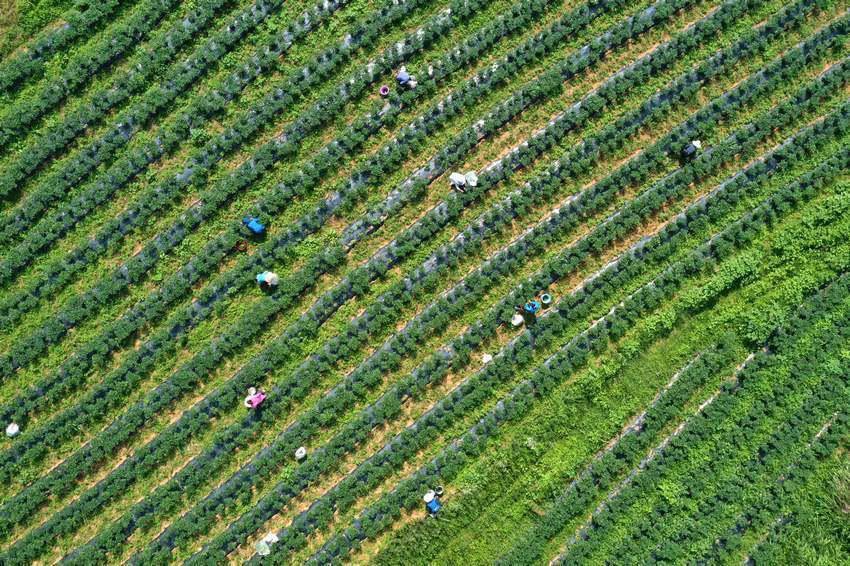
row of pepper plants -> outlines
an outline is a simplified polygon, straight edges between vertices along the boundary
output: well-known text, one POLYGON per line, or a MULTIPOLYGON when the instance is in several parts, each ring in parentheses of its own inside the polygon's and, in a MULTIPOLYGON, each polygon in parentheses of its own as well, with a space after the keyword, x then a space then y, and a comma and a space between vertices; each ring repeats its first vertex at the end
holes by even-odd
POLYGON ((650 448, 658 441, 662 434, 684 421, 687 414, 687 404, 706 384, 716 380, 718 375, 727 370, 734 352, 728 343, 720 342, 710 350, 701 353, 684 368, 675 374, 671 385, 667 386, 625 430, 574 479, 563 492, 534 523, 524 540, 520 541, 498 559, 498 564, 530 564, 540 560, 549 541, 563 530, 565 525, 576 519, 604 493, 611 489, 629 469, 638 464, 650 448))
POLYGON ((177 0, 142 0, 139 5, 133 7, 130 14, 109 28, 108 32, 94 44, 85 48, 71 61, 64 67, 60 76, 50 78, 39 84, 36 92, 20 98, 11 104, 0 116, 0 148, 6 147, 9 143, 33 126, 34 122, 78 89, 88 83, 94 75, 135 46, 157 27, 162 19, 178 5, 177 0))
MULTIPOLYGON (((836 450, 847 440, 847 413, 839 412, 829 424, 829 436, 819 436, 816 443, 811 444, 807 453, 791 465, 760 494, 759 500, 744 508, 740 513, 734 526, 721 536, 704 555, 706 560, 729 560, 742 548, 744 535, 752 531, 770 527, 772 523, 779 526, 779 531, 794 519, 782 514, 793 507, 794 498, 802 490, 808 489, 810 481, 820 465, 835 454, 836 450)), ((757 546, 750 554, 753 560, 768 560, 760 555, 766 548, 757 546)))
MULTIPOLYGON (((339 335, 325 345, 321 354, 314 356, 298 368, 293 376, 287 378, 285 388, 280 384, 275 388, 272 403, 287 403, 290 399, 303 396, 308 390, 308 384, 316 382, 321 372, 326 371, 343 355, 350 354, 354 348, 361 346, 370 333, 392 323, 392 315, 411 300, 411 296, 431 282, 468 248, 472 246, 489 232, 495 232, 516 217, 517 211, 511 208, 509 199, 503 206, 488 214, 489 221, 482 218, 450 247, 443 248, 412 275, 378 298, 339 335)), ((386 346, 381 349, 383 362, 367 365, 372 383, 358 383, 360 368, 338 386, 313 409, 316 415, 321 415, 322 422, 328 423, 328 413, 322 406, 341 408, 339 399, 354 387, 362 392, 365 385, 374 385, 374 379, 386 368, 387 357, 407 353, 429 328, 425 325, 415 326, 410 322, 397 337, 402 339, 401 346, 386 346)), ((265 408, 262 419, 246 419, 233 428, 234 437, 228 439, 228 443, 218 442, 206 459, 217 458, 230 452, 228 447, 244 443, 248 432, 257 425, 259 420, 271 422, 283 416, 274 409, 276 404, 265 408)), ((450 317, 457 307, 453 306, 449 311, 438 314, 438 309, 431 304, 421 316, 429 326, 435 323, 439 326, 450 317)), ((256 470, 262 465, 255 461, 239 473, 243 477, 251 477, 252 485, 256 487, 260 478, 256 470)), ((448 296, 452 302, 464 296, 464 304, 474 302, 477 294, 455 288, 448 296)), ((127 515, 139 519, 144 509, 150 511, 155 507, 152 501, 146 501, 127 515)), ((178 483, 184 487, 180 493, 187 495, 186 484, 181 473, 181 479, 170 486, 168 498, 176 496, 174 488, 178 483)), ((98 543, 103 550, 116 540, 106 535, 98 543)), ((225 495, 224 488, 220 488, 211 504, 221 508, 217 503, 225 495)), ((204 476, 203 471, 184 469, 188 477, 204 476)), ((523 158, 516 156, 504 160, 504 164, 526 162, 523 158)), ((239 490, 239 484, 227 485, 227 494, 239 490)), ((273 366, 280 367, 282 359, 273 359, 273 366)), ((194 527, 200 523, 187 519, 186 524, 194 527)), ((275 347, 280 352, 287 351, 282 343, 275 347)), ((549 194, 539 190, 529 194, 549 194)), ((195 460, 189 464, 193 468, 199 463, 195 460)), ((553 125, 560 121, 560 117, 553 120, 553 125)), ((126 526, 123 530, 126 536, 129 530, 126 526)), ((371 362, 378 358, 373 354, 371 362)))
MULTIPOLYGON (((794 167, 794 161, 800 163, 801 153, 801 145, 789 153, 785 152, 779 158, 782 164, 779 168, 774 168, 774 155, 765 156, 766 163, 757 163, 755 168, 745 170, 700 199, 694 207, 702 207, 706 201, 709 207, 708 212, 712 223, 723 219, 729 212, 762 192, 758 187, 766 181, 787 178, 787 173, 782 172, 794 167)), ((452 524, 472 524, 482 511, 480 506, 452 509, 447 518, 449 522, 430 522, 416 527, 416 540, 448 536, 447 528, 452 524)), ((671 221, 671 229, 675 230, 678 223, 692 224, 696 226, 704 225, 709 217, 694 215, 690 211, 671 221)), ((420 548, 414 551, 415 543, 409 540, 409 547, 394 547, 391 554, 395 556, 405 552, 405 548, 413 555, 420 551, 424 557, 437 550, 433 548, 420 548)), ((655 257, 655 261, 669 261, 674 253, 671 249, 662 249, 655 257)), ((487 480, 489 485, 498 492, 502 491, 498 486, 506 480, 494 477, 487 480)), ((496 505, 482 492, 473 497, 484 499, 479 502, 483 505, 496 505)), ((622 289, 628 285, 628 281, 611 283, 615 289, 622 289)), ((520 469, 529 481, 528 471, 519 464, 517 468, 511 463, 518 473, 520 469)), ((529 294, 536 288, 532 283, 527 286, 529 294)), ((808 148, 807 140, 800 139, 803 148, 808 148)), ((507 465, 503 472, 510 477, 509 469, 507 465)), ((803 162, 811 159, 811 154, 807 153, 803 162)), ((526 536, 518 536, 517 540, 525 541, 526 536)), ((537 284, 545 284, 546 280, 540 279, 537 284)), ((570 395, 571 400, 577 394, 573 391, 570 395)), ((493 507, 491 513, 499 513, 493 507)), ((828 145, 834 146, 836 141, 828 145)), ((504 476, 497 474, 499 478, 504 476)))
MULTIPOLYGON (((51 401, 65 396, 81 384, 91 364, 96 365, 101 357, 107 355, 112 349, 103 349, 103 341, 114 348, 146 321, 139 313, 151 315, 158 313, 176 299, 172 296, 155 294, 139 306, 129 315, 104 331, 100 341, 89 345, 56 371, 51 377, 38 383, 31 389, 39 392, 38 396, 21 396, 2 409, 3 416, 23 423, 37 406, 49 405, 51 401), (132 321, 133 325, 127 324, 127 320, 132 321), (157 306, 157 300, 162 306, 157 306)), ((191 309, 168 322, 168 333, 148 341, 143 351, 145 356, 161 355, 158 349, 161 345, 173 343, 175 339, 183 336, 213 311, 215 301, 224 297, 224 290, 233 285, 235 280, 247 277, 246 273, 263 265, 270 258, 262 248, 258 253, 261 257, 252 261, 251 265, 235 274, 231 274, 191 309), (204 307, 198 309, 198 303, 204 307)), ((534 11, 526 12, 516 9, 505 16, 520 25, 534 15, 534 11)), ((495 29, 507 33, 516 27, 503 25, 506 20, 498 20, 495 29)), ((321 154, 318 163, 337 163, 339 160, 329 160, 327 155, 321 154)), ((459 64, 463 62, 453 51, 453 60, 459 64)), ((164 287, 173 291, 174 287, 169 280, 164 287)), ((481 31, 486 34, 494 30, 488 28, 481 31)), ((186 292, 191 281, 186 283, 186 292)))
POLYGON ((766 528, 758 533, 749 533, 750 538, 755 537, 755 543, 750 540, 735 540, 731 545, 739 548, 738 556, 749 563, 768 564, 796 560, 807 548, 798 546, 799 541, 807 543, 814 540, 818 547, 824 549, 819 555, 839 562, 846 557, 846 550, 839 543, 846 540, 839 521, 838 529, 828 531, 814 526, 820 524, 819 510, 833 511, 842 500, 841 479, 843 473, 841 455, 846 448, 847 440, 846 435, 835 444, 836 448, 825 454, 829 447, 820 454, 820 465, 813 471, 808 467, 799 473, 795 469, 788 472, 788 489, 783 489, 786 484, 782 480, 775 491, 776 501, 765 503, 765 511, 757 521, 767 520, 765 516, 775 509, 773 502, 781 507, 779 513, 766 528), (822 493, 833 494, 829 499, 819 498, 822 493))
MULTIPOLYGON (((639 464, 653 445, 657 443, 661 433, 683 419, 686 413, 685 401, 690 398, 693 392, 728 365, 730 349, 721 342, 715 350, 704 353, 684 370, 677 381, 654 402, 650 406, 637 426, 621 437, 617 443, 600 458, 587 467, 547 509, 544 515, 537 520, 525 539, 519 542, 499 559, 499 564, 527 564, 539 561, 549 541, 580 517, 606 492, 612 489, 627 472, 639 464)), ((815 322, 829 313, 843 297, 838 291, 840 286, 836 284, 806 301, 788 322, 767 340, 765 349, 748 360, 735 374, 736 381, 743 368, 751 364, 764 368, 800 336, 810 331, 815 322)))
MULTIPOLYGON (((286 243, 286 236, 278 241, 278 243, 273 243, 269 246, 273 252, 276 246, 280 247, 280 242, 286 243)), ((219 295, 223 294, 223 290, 220 288, 216 290, 215 295, 219 295)), ((297 228, 292 231, 296 237, 299 236, 297 228)), ((447 111, 452 111, 453 109, 444 105, 443 108, 447 111)), ((245 277, 239 277, 237 281, 241 281, 245 277)), ((202 296, 201 298, 203 301, 206 297, 202 296)), ((194 308, 197 309, 197 302, 194 308)), ((269 258, 269 256, 266 256, 267 261, 269 258)), ((279 249, 276 253, 280 253, 279 249)), ((228 287, 224 287, 225 291, 228 287)), ((251 266, 252 268, 257 266, 251 266)), ((258 255, 257 253, 253 255, 258 255)), ((233 279, 233 277, 230 278, 233 279)))
MULTIPOLYGON (((695 413, 687 418, 651 449, 642 455, 643 457, 624 479, 612 487, 604 500, 574 532, 571 528, 567 533, 571 535, 565 544, 567 550, 556 557, 556 562, 563 562, 565 557, 569 554, 573 546, 583 544, 596 528, 596 516, 600 517, 599 524, 604 524, 606 529, 613 524, 610 520, 610 509, 619 508, 623 518, 629 513, 626 505, 621 507, 618 498, 620 494, 633 488, 635 480, 639 480, 642 473, 656 464, 656 460, 682 432, 686 432, 693 421, 704 416, 705 409, 712 406, 715 401, 729 395, 737 395, 735 402, 739 403, 738 409, 744 414, 747 407, 752 401, 752 397, 747 396, 749 389, 740 387, 741 372, 737 372, 731 379, 722 384, 720 389, 716 391, 699 405, 695 413)), ((793 372, 801 365, 807 365, 805 354, 811 350, 799 349, 795 343, 790 350, 780 351, 772 351, 773 357, 769 358, 761 357, 757 359, 756 371, 751 371, 747 379, 751 380, 753 374, 768 368, 775 372, 783 373, 790 367, 793 372)), ((807 341, 813 336, 819 336, 818 332, 823 332, 823 319, 817 329, 801 336, 802 341, 807 341)), ((752 363, 744 364, 742 370, 753 370, 752 363)))
MULTIPOLYGON (((51 382, 54 384, 60 384, 64 393, 67 394, 68 390, 68 385, 72 382, 69 378, 67 368, 63 367, 60 374, 60 380, 51 382)), ((172 327, 167 338, 170 337, 171 341, 178 335, 178 332, 181 328, 185 330, 185 328, 188 324, 187 320, 178 320, 178 323, 172 327)), ((36 387, 40 391, 40 395, 50 395, 52 385, 49 385, 50 382, 43 382, 36 387)), ((153 353, 155 348, 151 345, 157 342, 149 342, 143 350, 148 353, 153 353)), ((20 407, 14 412, 15 418, 24 418, 26 413, 25 411, 21 411, 20 407)), ((96 349, 88 351, 89 360, 90 362, 92 353, 96 353, 103 354, 102 350, 96 349)), ((76 366, 77 371, 86 369, 88 368, 80 368, 79 355, 77 360, 72 361, 76 366)), ((194 308, 188 312, 195 315, 199 314, 198 304, 196 303, 194 308)), ((219 296, 222 292, 221 287, 212 293, 212 297, 219 296)), ((200 312, 200 314, 207 314, 211 309, 207 308, 200 312)), ((125 331, 125 337, 129 331, 127 331, 125 327, 118 326, 120 330, 125 331)), ((150 308, 147 310, 153 310, 150 303, 146 306, 150 308)), ((84 374, 77 373, 76 377, 82 377, 84 374)), ((212 307, 212 303, 204 306, 212 307)), ((133 320, 132 316, 129 320, 133 320)), ((226 286, 223 288, 226 290, 226 286)))
MULTIPOLYGON (((25 228, 99 166, 105 164, 158 114, 214 66, 225 55, 272 13, 283 5, 282 0, 262 9, 252 6, 195 50, 186 63, 173 68, 162 83, 149 88, 137 103, 120 114, 106 133, 69 158, 29 193, 25 201, 8 215, 1 242, 12 244, 19 234, 24 236, 23 242, 9 251, 10 257, 1 264, 5 282, 76 225, 92 211, 109 200, 122 188, 153 164, 174 153, 191 133, 222 111, 249 85, 278 64, 278 58, 346 4, 340 0, 321 4, 306 11, 263 45, 247 53, 236 65, 236 69, 214 82, 205 92, 193 95, 184 108, 160 125, 152 140, 143 140, 110 165, 105 173, 77 191, 76 196, 32 229, 25 228)), ((217 135, 188 158, 188 170, 203 169, 198 163, 205 163, 205 171, 255 133, 274 115, 272 106, 264 112, 261 104, 252 104, 226 131, 217 135)), ((369 21, 380 32, 388 14, 396 18, 409 15, 410 10, 388 3, 360 23, 365 26, 369 21)), ((172 178, 148 190, 143 196, 149 198, 167 191, 184 189, 190 185, 190 174, 182 171, 179 184, 172 178)), ((22 160, 7 172, 8 188, 12 188, 16 179, 23 177, 28 164, 22 160)), ((313 67, 323 64, 332 50, 321 53, 297 73, 308 74, 313 67)), ((94 238, 103 246, 110 242, 107 231, 94 238)), ((315 78, 302 87, 317 86, 315 78)), ((359 45, 355 42, 348 54, 353 54, 359 45)), ((132 219, 141 212, 125 213, 132 219)), ((272 88, 292 87, 285 83, 272 88)), ((295 100, 287 97, 286 104, 295 100)), ((298 96, 298 90, 290 88, 298 96)))
MULTIPOLYGON (((330 58, 339 65, 358 43, 350 39, 318 56, 312 63, 290 77, 292 94, 277 88, 256 107, 249 109, 236 126, 213 138, 191 161, 193 165, 183 172, 141 195, 141 200, 108 224, 90 242, 71 251, 65 259, 46 266, 48 281, 46 285, 34 286, 10 294, 2 305, 3 325, 9 327, 45 297, 60 290, 71 281, 73 275, 92 263, 134 227, 147 221, 191 182, 189 173, 207 171, 225 152, 237 149, 242 141, 260 129, 275 110, 279 111, 289 106, 298 96, 331 72, 324 64, 322 74, 310 71, 311 65, 320 64, 330 58)), ((77 324, 85 313, 91 313, 122 291, 132 282, 139 281, 159 258, 177 245, 201 221, 188 213, 168 231, 159 235, 140 252, 102 282, 70 304, 61 324, 58 319, 45 322, 43 328, 30 338, 31 343, 45 346, 58 340, 65 332, 58 327, 77 324)), ((334 102, 323 99, 324 103, 303 114, 282 145, 287 152, 295 150, 300 142, 312 129, 334 115, 328 107, 334 102), (308 130, 300 133, 295 127, 308 130), (306 129, 302 124, 313 125, 306 129)), ((389 2, 389 8, 373 15, 362 23, 364 27, 361 39, 370 43, 378 38, 380 30, 412 12, 415 1, 397 5, 389 2)), ((218 195, 208 207, 212 209, 226 202, 221 187, 217 187, 218 195)), ((420 44, 423 39, 412 36, 408 39, 411 44, 420 44)), ((220 97, 206 97, 205 100, 216 100, 220 97)), ((365 72, 371 81, 377 78, 365 72)), ((245 167, 253 167, 253 159, 245 167)), ((444 17, 440 20, 446 28, 444 17)), ((225 250, 232 249, 233 242, 225 250)))
MULTIPOLYGON (((802 409, 781 424, 782 434, 774 435, 753 458, 718 485, 714 497, 700 500, 698 514, 685 519, 698 522, 704 526, 699 531, 691 527, 675 532, 669 541, 656 545, 651 554, 652 558, 675 560, 704 557, 714 538, 708 538, 715 534, 721 540, 713 547, 719 551, 729 539, 733 540, 745 531, 738 525, 727 531, 731 514, 745 508, 755 498, 744 491, 755 490, 759 496, 770 492, 770 486, 787 473, 797 472, 800 479, 818 463, 818 454, 829 454, 835 447, 838 440, 849 431, 846 414, 841 419, 832 420, 841 406, 836 404, 848 402, 847 372, 840 376, 833 376, 806 400, 802 409), (825 425, 826 430, 818 436, 825 425)), ((836 330, 835 335, 847 339, 847 325, 836 330)), ((833 365, 847 359, 836 356, 833 360, 833 365)), ((653 512, 653 517, 664 517, 664 512, 653 512)), ((647 545, 641 545, 644 555, 647 545)), ((834 371, 832 367, 826 367, 827 371, 834 371)), ((784 485, 790 489, 794 483, 784 485)), ((674 516, 672 511, 666 515, 674 516)))

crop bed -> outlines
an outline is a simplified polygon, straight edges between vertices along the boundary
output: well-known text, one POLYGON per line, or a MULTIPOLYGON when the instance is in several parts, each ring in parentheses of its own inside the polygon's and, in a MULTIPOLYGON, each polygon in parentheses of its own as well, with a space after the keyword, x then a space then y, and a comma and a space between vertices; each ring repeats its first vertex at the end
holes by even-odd
POLYGON ((850 373, 850 10, 835 0, 195 0, 141 0, 93 4, 66 1, 33 4, 4 44, 0 78, 0 425, 0 564, 188 563, 577 564, 850 562, 850 373), (516 311, 544 293, 551 297, 534 316, 516 311), (422 496, 439 486, 439 511, 429 513, 422 496), (266 393, 258 408, 246 407, 249 387, 266 393), (449 181, 455 172, 477 174, 460 190, 449 181), (416 76, 415 87, 396 80, 401 65, 416 76), (275 285, 257 285, 260 272, 277 273, 275 285), (261 235, 250 231, 247 217, 265 225, 261 235), (681 152, 698 138, 693 156, 681 152))

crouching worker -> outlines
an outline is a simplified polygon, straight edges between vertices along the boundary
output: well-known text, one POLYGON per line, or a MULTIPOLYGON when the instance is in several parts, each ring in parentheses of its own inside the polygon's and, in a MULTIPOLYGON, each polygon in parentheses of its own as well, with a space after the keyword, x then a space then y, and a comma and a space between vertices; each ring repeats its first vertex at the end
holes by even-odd
POLYGON ((699 153, 701 149, 702 145, 700 140, 691 140, 683 149, 680 155, 680 160, 683 164, 691 161, 696 158, 699 153))
POLYGON ((243 404, 246 408, 254 410, 258 409, 266 399, 266 393, 262 389, 258 389, 254 387, 250 387, 248 391, 248 395, 244 398, 243 404))
POLYGON ((417 82, 414 76, 410 75, 406 69, 406 67, 402 66, 396 76, 396 80, 399 87, 405 89, 412 90, 416 88, 417 82))
POLYGON ((265 271, 256 275, 256 279, 261 289, 265 291, 269 291, 278 285, 279 281, 279 276, 273 272, 265 271))

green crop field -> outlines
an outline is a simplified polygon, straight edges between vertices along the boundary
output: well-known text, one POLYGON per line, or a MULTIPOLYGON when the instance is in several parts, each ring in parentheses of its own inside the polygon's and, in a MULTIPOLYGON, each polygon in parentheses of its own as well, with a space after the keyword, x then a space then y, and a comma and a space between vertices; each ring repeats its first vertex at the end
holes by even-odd
POLYGON ((450 565, 581 564, 850 564, 850 3, 834 0, 259 0, 9 0, 0 7, 0 428, 0 565, 221 563, 450 565))

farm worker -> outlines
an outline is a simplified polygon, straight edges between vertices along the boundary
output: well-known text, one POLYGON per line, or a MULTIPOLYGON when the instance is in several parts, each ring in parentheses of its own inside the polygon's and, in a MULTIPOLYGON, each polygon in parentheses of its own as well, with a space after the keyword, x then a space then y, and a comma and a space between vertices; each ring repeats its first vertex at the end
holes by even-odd
POLYGON ((406 67, 402 66, 399 71, 396 77, 397 82, 399 86, 405 88, 413 90, 417 86, 417 82, 414 76, 411 75, 407 72, 406 67))
POLYGON ((531 300, 524 305, 525 312, 531 315, 535 315, 541 308, 541 303, 536 300, 531 300))
POLYGON ((245 217, 242 222, 253 234, 258 235, 262 235, 265 231, 265 225, 261 223, 259 219, 255 217, 245 217))
POLYGON ((254 387, 250 387, 248 390, 248 395, 244 398, 243 405, 248 408, 252 407, 251 399, 256 395, 257 391, 258 390, 254 387))
POLYGON ((438 500, 438 496, 434 490, 430 490, 423 495, 423 500, 425 503, 426 509, 432 517, 440 510, 442 506, 438 500))
POLYGON ((457 172, 454 172, 449 175, 450 184, 454 189, 460 192, 465 192, 465 188, 467 183, 467 178, 463 175, 457 172))
POLYGON ((277 286, 279 282, 279 276, 273 272, 266 271, 257 275, 256 279, 262 288, 266 289, 272 287, 277 286))
POLYGON ((255 409, 259 407, 266 398, 266 394, 262 389, 258 390, 252 386, 248 391, 248 395, 244 398, 243 404, 246 408, 255 409))
POLYGON ((18 435, 20 431, 20 427, 17 423, 11 422, 6 428, 6 433, 7 437, 12 438, 18 435))
POLYGON ((690 161, 695 158, 702 145, 700 140, 692 140, 682 151, 682 161, 690 161))

